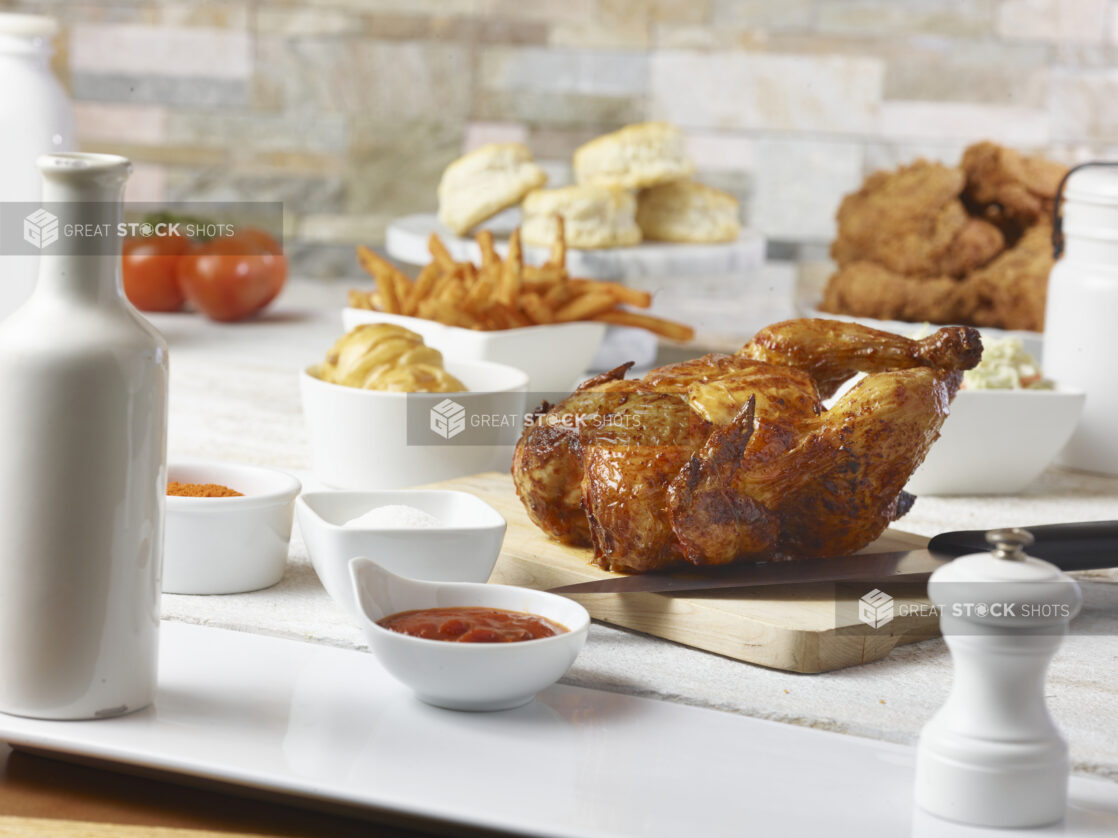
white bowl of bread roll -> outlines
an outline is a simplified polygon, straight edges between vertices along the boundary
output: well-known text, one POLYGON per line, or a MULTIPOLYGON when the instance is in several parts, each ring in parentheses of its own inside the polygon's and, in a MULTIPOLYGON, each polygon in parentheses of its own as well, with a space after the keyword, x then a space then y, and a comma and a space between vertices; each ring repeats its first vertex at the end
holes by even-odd
POLYGON ((521 371, 510 366, 473 361, 447 361, 444 368, 466 386, 463 392, 410 393, 367 390, 323 381, 315 364, 301 374, 302 403, 315 477, 329 487, 359 490, 378 490, 410 487, 493 470, 508 470, 520 426, 511 424, 524 419, 527 378, 521 371), (506 428, 497 428, 477 444, 476 417, 508 417, 506 428), (447 421, 441 434, 431 416, 441 411, 447 421), (456 434, 454 422, 460 418, 464 431, 456 434))
POLYGON ((447 358, 415 332, 391 323, 359 325, 347 331, 326 353, 324 362, 308 366, 301 375, 302 402, 315 476, 329 487, 366 490, 403 488, 496 469, 507 469, 524 420, 527 377, 521 370, 507 365, 447 358))
POLYGON ((522 370, 527 376, 529 388, 535 393, 561 393, 565 397, 584 374, 600 345, 606 330, 606 323, 585 321, 542 325, 492 331, 481 331, 446 325, 433 320, 349 307, 343 310, 343 324, 347 331, 366 323, 393 323, 420 334, 427 345, 437 348, 448 358, 469 362, 487 362, 508 365, 522 370))

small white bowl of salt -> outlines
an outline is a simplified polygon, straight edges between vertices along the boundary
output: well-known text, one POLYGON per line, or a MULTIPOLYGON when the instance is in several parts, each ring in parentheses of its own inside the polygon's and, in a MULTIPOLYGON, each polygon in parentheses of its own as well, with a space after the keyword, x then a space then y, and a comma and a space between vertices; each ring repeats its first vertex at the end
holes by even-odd
POLYGON ((327 592, 350 616, 358 614, 348 568, 349 559, 364 555, 394 574, 424 581, 455 582, 486 582, 497 560, 507 524, 497 510, 469 493, 444 490, 393 490, 365 492, 329 491, 303 493, 296 502, 296 516, 314 569, 327 592))

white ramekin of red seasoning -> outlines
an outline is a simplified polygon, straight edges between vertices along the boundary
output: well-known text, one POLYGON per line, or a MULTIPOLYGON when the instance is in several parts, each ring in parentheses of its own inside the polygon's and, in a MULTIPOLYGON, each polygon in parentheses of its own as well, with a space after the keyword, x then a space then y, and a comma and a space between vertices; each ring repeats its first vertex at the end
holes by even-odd
POLYGON ((162 591, 177 594, 234 594, 270 587, 282 579, 286 566, 295 499, 302 487, 298 479, 282 471, 264 467, 202 461, 168 464, 162 591))

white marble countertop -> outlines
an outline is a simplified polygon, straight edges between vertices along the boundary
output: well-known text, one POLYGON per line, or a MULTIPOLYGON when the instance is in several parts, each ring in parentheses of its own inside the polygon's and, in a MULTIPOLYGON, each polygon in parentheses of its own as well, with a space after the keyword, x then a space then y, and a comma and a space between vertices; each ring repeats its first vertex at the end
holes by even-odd
MULTIPOLYGON (((171 343, 170 459, 193 457, 271 465, 308 475, 310 462, 299 402, 298 370, 318 360, 341 332, 340 311, 348 284, 292 282, 264 318, 240 324, 217 324, 193 315, 156 315, 151 318, 171 343)), ((595 624, 588 643, 565 682, 707 706, 758 717, 903 743, 913 743, 923 723, 943 701, 950 683, 951 661, 941 640, 900 647, 880 662, 818 675, 798 675, 760 668, 639 634, 595 624)), ((1051 710, 1070 741, 1074 770, 1118 779, 1118 572, 1102 571, 1081 575, 1092 634, 1069 637, 1049 671, 1048 697, 1051 710)), ((262 592, 224 597, 163 596, 165 619, 307 639, 345 647, 364 648, 360 633, 327 596, 315 576, 296 526, 286 576, 280 584, 262 592)), ((922 534, 999 526, 1118 518, 1118 479, 1052 469, 1021 496, 989 498, 921 498, 898 526, 922 534)), ((768 304, 770 319, 792 315, 791 297, 768 304)), ((775 270, 773 277, 787 277, 787 271, 775 270)))

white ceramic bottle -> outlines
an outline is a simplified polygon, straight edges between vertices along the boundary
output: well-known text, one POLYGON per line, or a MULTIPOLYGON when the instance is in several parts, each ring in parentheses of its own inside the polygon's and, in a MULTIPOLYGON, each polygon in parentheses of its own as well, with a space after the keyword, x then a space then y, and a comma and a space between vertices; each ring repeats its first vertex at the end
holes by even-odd
MULTIPOLYGON (((41 198, 41 179, 34 163, 43 153, 71 151, 74 141, 74 116, 66 94, 50 70, 51 41, 59 28, 52 18, 32 15, 0 13, 0 203, 35 202, 41 198)), ((38 269, 38 256, 0 253, 0 320, 24 303, 32 292, 38 269)))
MULTIPOLYGON (((106 255, 66 255, 61 239, 41 259, 40 277, 31 300, 0 324, 0 436, 6 451, 0 459, 0 711, 45 719, 105 718, 142 708, 153 700, 156 668, 164 495, 168 366, 166 342, 122 296, 120 251, 106 255)), ((40 158, 45 202, 69 202, 66 221, 115 224, 121 217, 121 197, 131 166, 126 159, 110 155, 64 154, 40 158)))
POLYGON ((928 585, 929 597, 941 610, 941 628, 954 662, 954 681, 947 701, 922 730, 917 752, 916 801, 921 808, 941 818, 978 826, 1017 828, 1041 826, 1059 821, 1065 813, 1069 770, 1067 745, 1048 713, 1044 693, 1046 671, 1065 634, 1069 620, 1078 612, 1082 598, 1077 583, 1051 564, 1025 555, 1023 551, 1034 540, 1026 530, 1012 529, 987 533, 994 552, 957 558, 935 572, 928 585))
POLYGON ((1081 389, 1087 396, 1081 421, 1058 461, 1072 467, 1109 474, 1118 474, 1118 283, 1118 165, 1087 164, 1072 171, 1064 184, 1062 209, 1063 253, 1050 274, 1046 312, 1043 358, 1044 373, 1062 387, 1081 389))

